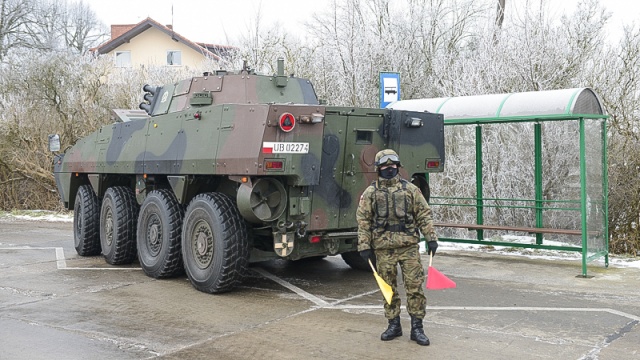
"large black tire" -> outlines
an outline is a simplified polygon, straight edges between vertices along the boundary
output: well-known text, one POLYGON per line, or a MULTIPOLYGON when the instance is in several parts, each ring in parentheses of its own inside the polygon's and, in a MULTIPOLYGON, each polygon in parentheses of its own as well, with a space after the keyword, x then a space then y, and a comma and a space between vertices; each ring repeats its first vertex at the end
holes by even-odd
POLYGON ((82 256, 94 256, 100 254, 99 221, 100 207, 100 203, 99 199, 93 190, 90 185, 81 185, 78 189, 74 205, 74 245, 78 254, 82 256))
POLYGON ((229 291, 242 282, 248 271, 249 257, 249 240, 246 224, 232 200, 226 195, 219 193, 206 193, 197 195, 190 203, 186 211, 182 234, 182 248, 185 271, 193 286, 198 290, 209 293, 220 293, 229 291))
POLYGON ((411 181, 414 185, 418 187, 428 203, 430 202, 430 187, 425 175, 420 173, 418 174, 414 174, 411 180, 411 181))
POLYGON ((350 252, 346 252, 341 254, 344 261, 352 268, 358 270, 366 271, 371 272, 371 268, 367 261, 363 259, 358 251, 354 251, 350 252))
POLYGON ((139 209, 133 192, 130 188, 121 186, 117 186, 108 188, 103 198, 100 215, 100 241, 103 255, 107 263, 115 265, 132 263, 136 257, 136 238, 135 240, 137 218, 139 209))
POLYGON ((138 219, 137 240, 138 258, 142 268, 147 275, 154 278, 165 278, 179 275, 184 272, 181 250, 181 236, 184 212, 172 191, 165 189, 160 189, 149 193, 141 206, 138 219))

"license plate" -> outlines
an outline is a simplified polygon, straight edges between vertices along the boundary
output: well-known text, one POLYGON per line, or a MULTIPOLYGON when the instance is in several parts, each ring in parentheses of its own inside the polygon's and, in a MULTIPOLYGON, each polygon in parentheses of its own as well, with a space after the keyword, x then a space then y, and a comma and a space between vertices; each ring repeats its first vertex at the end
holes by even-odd
POLYGON ((263 153, 270 154, 307 154, 309 151, 309 143, 287 142, 263 142, 263 153))

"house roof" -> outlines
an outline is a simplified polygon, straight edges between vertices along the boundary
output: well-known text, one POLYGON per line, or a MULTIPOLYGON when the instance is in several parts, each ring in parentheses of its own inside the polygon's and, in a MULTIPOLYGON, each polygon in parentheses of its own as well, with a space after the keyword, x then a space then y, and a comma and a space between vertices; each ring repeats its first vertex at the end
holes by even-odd
POLYGON ((212 51, 218 50, 222 56, 226 55, 232 50, 236 48, 232 46, 197 43, 192 41, 177 33, 170 27, 163 25, 149 17, 137 24, 129 25, 113 25, 112 28, 112 38, 93 50, 99 54, 103 54, 108 53, 145 31, 151 28, 155 28, 171 37, 174 40, 181 43, 206 56, 220 61, 221 57, 212 51), (114 27, 117 31, 113 31, 114 27))

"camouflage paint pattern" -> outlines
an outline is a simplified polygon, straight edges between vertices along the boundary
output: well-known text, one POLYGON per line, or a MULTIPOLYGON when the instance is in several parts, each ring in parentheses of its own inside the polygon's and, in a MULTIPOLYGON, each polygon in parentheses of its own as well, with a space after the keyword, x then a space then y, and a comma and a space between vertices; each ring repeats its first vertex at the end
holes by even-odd
POLYGON ((422 319, 425 317, 426 307, 426 299, 423 288, 425 278, 424 269, 420 260, 419 247, 415 245, 398 248, 382 250, 375 250, 377 265, 377 270, 382 279, 390 285, 393 291, 393 295, 391 305, 384 301, 385 317, 388 319, 392 319, 400 315, 401 309, 401 301, 397 287, 398 263, 400 266, 407 298, 407 310, 410 315, 422 319))
POLYGON ((414 174, 443 171, 444 165, 444 124, 442 115, 385 109, 338 107, 320 105, 312 85, 307 79, 288 77, 282 73, 271 76, 260 75, 244 70, 237 73, 222 71, 153 88, 154 93, 146 110, 113 110, 114 123, 101 128, 79 141, 58 158, 54 170, 61 198, 67 208, 73 209, 78 186, 90 183, 100 199, 109 186, 129 186, 136 191, 137 201, 141 203, 149 191, 159 188, 171 188, 184 206, 198 193, 217 190, 234 197, 241 186, 250 185, 265 177, 276 179, 285 186, 286 211, 276 219, 259 225, 272 227, 274 232, 286 233, 286 239, 307 240, 313 235, 322 237, 322 242, 297 246, 293 250, 292 257, 303 257, 313 253, 332 253, 356 250, 356 211, 361 193, 376 178, 374 156, 380 149, 394 148, 402 159, 401 175, 409 179, 414 174), (302 152, 279 153, 268 146, 292 146, 305 146, 302 152), (287 113, 295 120, 295 126, 285 131, 280 125, 282 115, 287 113), (293 228, 284 228, 282 224, 294 224, 293 228))
POLYGON ((356 217, 358 224, 358 250, 360 251, 372 248, 376 250, 381 249, 390 249, 409 246, 417 244, 420 239, 418 229, 424 236, 426 241, 438 241, 433 223, 431 210, 420 190, 414 185, 397 175, 389 180, 380 178, 366 188, 359 200, 359 204, 356 213, 356 217), (386 227, 404 227, 403 231, 396 230, 391 231, 386 227))

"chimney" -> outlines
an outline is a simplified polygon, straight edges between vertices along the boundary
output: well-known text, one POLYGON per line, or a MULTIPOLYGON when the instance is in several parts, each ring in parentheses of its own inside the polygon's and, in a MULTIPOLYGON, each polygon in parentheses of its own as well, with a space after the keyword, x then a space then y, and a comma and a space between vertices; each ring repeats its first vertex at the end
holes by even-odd
POLYGON ((118 37, 135 27, 135 24, 126 24, 124 25, 111 25, 111 39, 114 39, 118 37))

